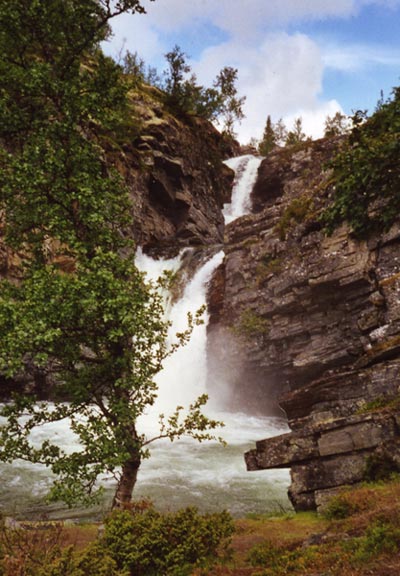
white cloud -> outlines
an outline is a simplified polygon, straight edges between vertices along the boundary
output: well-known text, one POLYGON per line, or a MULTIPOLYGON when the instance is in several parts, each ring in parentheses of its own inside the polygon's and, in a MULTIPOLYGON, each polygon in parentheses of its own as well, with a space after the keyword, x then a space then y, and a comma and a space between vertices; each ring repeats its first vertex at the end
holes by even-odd
POLYGON ((104 51, 117 60, 121 51, 138 52, 141 57, 147 62, 151 62, 161 56, 165 51, 165 47, 158 32, 154 28, 153 24, 147 16, 125 14, 113 20, 113 35, 108 42, 104 43, 104 51))
POLYGON ((299 109, 296 113, 284 117, 284 121, 289 130, 292 129, 295 120, 298 116, 302 118, 303 131, 314 139, 322 137, 324 132, 326 116, 333 117, 337 111, 343 114, 343 111, 339 103, 335 100, 331 100, 327 102, 317 102, 313 108, 303 109, 305 110, 299 109))
POLYGON ((248 96, 244 108, 246 118, 237 129, 241 142, 247 142, 252 137, 260 138, 268 115, 275 121, 281 117, 291 123, 295 116, 302 115, 309 134, 318 137, 323 129, 323 120, 328 113, 336 112, 341 107, 335 102, 321 103, 319 99, 322 83, 323 65, 319 47, 303 34, 290 35, 282 33, 269 35, 258 48, 238 46, 232 42, 205 50, 200 61, 192 64, 201 83, 210 84, 213 78, 224 65, 231 65, 238 68, 240 72, 238 85, 239 93, 248 96))
POLYGON ((400 0, 195 0, 191 2, 187 0, 142 0, 148 11, 147 16, 122 16, 113 23, 115 38, 106 51, 116 55, 122 46, 122 38, 127 39, 123 48, 139 52, 146 62, 155 65, 160 69, 166 64, 163 56, 176 42, 186 51, 186 42, 192 38, 198 55, 192 66, 201 84, 210 85, 223 66, 233 66, 239 70, 238 92, 248 96, 244 109, 246 117, 238 131, 241 141, 246 142, 252 137, 261 137, 267 115, 271 115, 274 121, 281 117, 290 125, 296 116, 302 115, 306 132, 316 137, 322 134, 325 117, 342 109, 336 100, 324 101, 321 94, 324 70, 333 69, 349 73, 374 65, 396 66, 400 64, 400 51, 365 45, 329 45, 320 39, 318 44, 303 34, 272 33, 272 30, 283 30, 285 25, 307 20, 312 21, 331 18, 347 18, 357 15, 365 6, 374 4, 386 9, 400 7, 400 0), (213 46, 204 46, 199 56, 206 29, 214 31, 207 39, 212 38, 213 46))
POLYGON ((338 46, 330 44, 323 48, 323 61, 325 66, 331 68, 342 71, 347 72, 368 68, 372 65, 387 66, 400 66, 400 50, 396 49, 379 46, 356 44, 344 46, 338 46))
POLYGON ((332 17, 346 17, 352 14, 355 8, 355 0, 199 0, 192 2, 185 0, 157 0, 153 5, 148 5, 148 12, 156 26, 169 31, 178 30, 197 20, 208 20, 223 30, 239 36, 257 29, 268 28, 279 24, 306 19, 318 19, 332 17))

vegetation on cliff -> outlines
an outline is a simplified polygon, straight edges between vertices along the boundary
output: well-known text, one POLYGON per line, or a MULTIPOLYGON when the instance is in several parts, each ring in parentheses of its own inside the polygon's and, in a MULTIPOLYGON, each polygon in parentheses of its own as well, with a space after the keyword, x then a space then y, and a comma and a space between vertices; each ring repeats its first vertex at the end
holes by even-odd
POLYGON ((374 231, 380 232, 388 230, 399 214, 400 206, 400 168, 399 164, 400 152, 400 88, 395 88, 392 97, 385 101, 379 102, 375 113, 368 119, 362 111, 358 111, 353 118, 354 126, 348 141, 333 161, 335 191, 332 206, 325 212, 323 220, 330 231, 342 221, 347 220, 357 236, 365 236, 374 231))
POLYGON ((244 117, 242 108, 246 98, 239 96, 236 84, 238 76, 238 70, 232 67, 226 66, 221 69, 214 81, 212 87, 206 87, 199 84, 197 78, 188 62, 188 55, 176 44, 165 56, 168 67, 160 74, 152 67, 146 67, 145 61, 136 53, 126 52, 122 60, 123 70, 129 76, 135 85, 147 84, 158 89, 161 100, 178 116, 197 116, 206 120, 215 122, 222 127, 223 134, 231 140, 235 137, 234 126, 236 122, 240 122, 244 117))

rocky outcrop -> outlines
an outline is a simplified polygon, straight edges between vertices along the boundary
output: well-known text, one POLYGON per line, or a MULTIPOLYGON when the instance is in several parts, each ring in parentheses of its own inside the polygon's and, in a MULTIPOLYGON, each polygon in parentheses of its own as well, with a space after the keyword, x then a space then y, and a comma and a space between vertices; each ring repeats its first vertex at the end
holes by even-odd
POLYGON ((162 101, 156 89, 147 88, 148 95, 141 93, 132 99, 133 115, 141 119, 138 133, 131 144, 127 146, 118 161, 120 170, 125 176, 131 190, 135 220, 132 234, 145 251, 155 254, 177 254, 181 247, 216 244, 223 242, 224 224, 222 212, 223 204, 229 201, 234 173, 221 161, 238 152, 238 145, 225 139, 210 123, 199 118, 187 116, 181 118, 171 113, 162 101))
POLYGON ((321 228, 319 216, 332 194, 331 175, 325 164, 341 143, 341 138, 305 143, 299 148, 273 151, 261 164, 258 180, 253 192, 254 213, 230 224, 226 231, 226 258, 215 284, 212 298, 214 319, 219 321, 211 325, 210 352, 218 350, 220 374, 227 369, 234 378, 236 399, 264 411, 283 409, 293 432, 276 439, 261 441, 246 457, 249 470, 279 467, 292 467, 291 499, 296 509, 315 508, 323 502, 324 496, 346 484, 356 483, 366 477, 369 460, 379 454, 387 459, 388 469, 396 469, 400 461, 398 414, 394 407, 384 414, 370 412, 372 406, 389 406, 399 393, 400 311, 400 226, 396 223, 388 233, 361 241, 353 238, 347 226, 341 226, 329 237, 321 228), (390 455, 384 447, 388 441, 391 447, 390 455))

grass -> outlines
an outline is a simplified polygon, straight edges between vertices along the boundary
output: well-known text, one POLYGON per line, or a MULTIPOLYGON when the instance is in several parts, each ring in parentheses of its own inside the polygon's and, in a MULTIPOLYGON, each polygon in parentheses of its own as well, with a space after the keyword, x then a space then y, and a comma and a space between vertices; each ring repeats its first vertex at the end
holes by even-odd
MULTIPOLYGON (((230 560, 207 571, 198 569, 192 572, 192 576, 316 576, 386 576, 400 574, 400 479, 396 478, 390 481, 363 485, 355 489, 348 489, 335 498, 324 515, 313 513, 284 513, 275 516, 265 515, 254 515, 234 521, 236 530, 232 538, 230 560)), ((55 531, 37 530, 14 534, 3 529, 0 544, 3 550, 3 565, 0 569, 1 576, 28 575, 21 567, 28 556, 40 563, 52 557, 52 545, 63 548, 71 545, 82 550, 97 538, 97 525, 63 527, 56 535, 55 531), (7 561, 11 570, 7 572, 7 561), (14 556, 13 565, 9 559, 14 556), (15 563, 18 558, 19 567, 15 563)), ((91 576, 90 569, 85 576, 91 576)))

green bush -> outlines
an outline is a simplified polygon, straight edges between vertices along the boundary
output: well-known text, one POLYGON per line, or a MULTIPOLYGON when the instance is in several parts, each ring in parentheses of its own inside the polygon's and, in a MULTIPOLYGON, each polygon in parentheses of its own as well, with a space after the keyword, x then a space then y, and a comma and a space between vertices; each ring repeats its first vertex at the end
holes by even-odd
POLYGON ((293 199, 284 210, 282 215, 275 227, 275 231, 278 233, 279 237, 282 241, 286 239, 287 232, 297 224, 304 222, 311 213, 313 207, 312 198, 306 195, 301 196, 293 199))
POLYGON ((104 535, 91 544, 80 550, 73 546, 63 547, 62 529, 55 535, 50 530, 0 530, 0 572, 0 576, 188 576, 196 569, 207 569, 217 562, 222 562, 228 558, 230 538, 234 530, 233 520, 227 512, 202 515, 194 508, 188 508, 174 513, 162 514, 156 511, 147 501, 134 507, 132 511, 115 511, 106 519, 104 535))
POLYGON ((257 284, 260 288, 268 278, 272 275, 278 274, 282 271, 283 267, 283 262, 282 258, 276 257, 270 254, 265 254, 257 265, 256 270, 256 274, 257 284))
POLYGON ((393 554, 398 552, 400 544, 400 529, 387 522, 376 522, 367 528, 365 535, 357 540, 355 544, 354 559, 362 562, 367 561, 381 554, 393 554))
POLYGON ((272 565, 276 565, 283 553, 283 551, 269 542, 265 542, 265 543, 254 546, 250 551, 248 555, 248 562, 253 566, 272 565))
POLYGON ((236 335, 245 337, 250 338, 263 335, 267 333, 270 327, 270 323, 267 319, 260 315, 252 309, 248 308, 241 313, 238 323, 233 327, 233 331, 236 335))
POLYGON ((87 547, 83 552, 75 552, 72 546, 64 550, 60 557, 49 566, 44 566, 41 571, 37 576, 131 576, 128 570, 119 570, 115 561, 101 545, 97 542, 87 547))
POLYGON ((371 455, 366 458, 364 477, 367 482, 373 482, 387 480, 399 472, 399 466, 387 453, 376 453, 371 455))
POLYGON ((308 568, 310 568, 315 558, 315 547, 310 547, 303 549, 288 550, 275 545, 271 542, 265 542, 265 543, 257 545, 250 550, 247 560, 254 567, 261 567, 264 569, 260 572, 254 573, 254 576, 284 576, 298 573, 303 574, 307 573, 308 568))
POLYGON ((356 503, 352 502, 346 494, 342 494, 334 497, 331 499, 324 513, 325 517, 331 520, 338 520, 346 518, 357 512, 358 510, 356 503))
POLYGON ((335 191, 332 204, 321 217, 328 232, 332 232, 335 227, 345 220, 349 222, 356 236, 366 236, 374 231, 387 230, 398 216, 400 209, 400 166, 399 162, 400 152, 400 87, 393 90, 393 97, 384 103, 380 103, 374 114, 365 120, 365 114, 359 111, 353 117, 354 127, 348 141, 332 162, 335 191))
POLYGON ((176 513, 161 514, 151 507, 139 512, 119 511, 114 513, 107 519, 102 546, 115 561, 119 570, 126 570, 133 576, 159 576, 167 574, 171 576, 183 576, 191 574, 193 567, 206 567, 218 560, 227 550, 229 539, 234 530, 232 518, 225 512, 200 516, 196 508, 187 508, 176 513))

